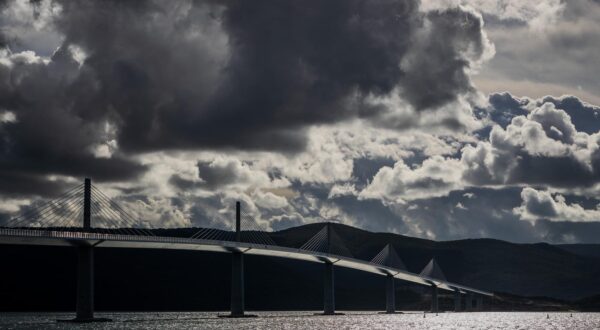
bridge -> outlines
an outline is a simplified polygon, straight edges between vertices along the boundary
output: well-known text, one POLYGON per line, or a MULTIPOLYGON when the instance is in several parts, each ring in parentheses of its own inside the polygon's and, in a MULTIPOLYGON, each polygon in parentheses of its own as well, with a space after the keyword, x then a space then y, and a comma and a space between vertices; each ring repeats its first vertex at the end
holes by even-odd
POLYGON ((245 317, 244 294, 244 255, 255 255, 293 259, 323 264, 324 279, 323 290, 323 315, 335 315, 335 267, 343 267, 376 274, 385 278, 386 284, 385 298, 386 304, 386 313, 395 313, 395 281, 400 280, 415 283, 429 287, 431 291, 431 313, 438 313, 438 289, 454 292, 454 311, 461 311, 464 296, 467 310, 481 310, 483 296, 492 296, 491 293, 448 281, 434 258, 419 274, 408 271, 392 245, 388 243, 372 260, 362 260, 353 257, 331 224, 324 223, 323 228, 299 248, 278 246, 262 228, 242 211, 241 202, 236 202, 235 232, 222 228, 202 228, 189 237, 178 237, 156 234, 162 231, 154 229, 147 223, 134 218, 131 214, 92 184, 90 179, 85 179, 83 184, 72 189, 56 199, 31 208, 21 215, 6 222, 0 229, 0 244, 74 247, 78 250, 76 317, 74 322, 108 321, 94 317, 94 248, 191 250, 228 253, 232 256, 231 279, 231 308, 229 317, 245 317))

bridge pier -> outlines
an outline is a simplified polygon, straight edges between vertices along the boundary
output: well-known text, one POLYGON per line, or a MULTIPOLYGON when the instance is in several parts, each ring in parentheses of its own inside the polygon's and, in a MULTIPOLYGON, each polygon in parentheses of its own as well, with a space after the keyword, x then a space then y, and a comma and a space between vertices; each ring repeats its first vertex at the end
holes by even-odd
POLYGON ((323 315, 335 315, 335 307, 334 276, 334 267, 333 263, 329 262, 325 262, 324 265, 324 287, 323 285, 324 291, 324 310, 323 315))
POLYGON ((438 287, 435 285, 431 285, 431 313, 438 313, 439 309, 438 308, 438 287))
POLYGON ((76 320, 80 320, 80 321, 92 319, 94 318, 94 293, 93 286, 94 282, 93 248, 90 246, 80 246, 78 249, 78 260, 77 283, 76 320))
POLYGON ((389 273, 386 277, 386 312, 387 314, 391 314, 395 313, 396 308, 395 303, 395 285, 394 276, 390 274, 389 273))
POLYGON ((231 317, 243 317, 245 312, 244 287, 244 269, 243 254, 240 252, 233 252, 232 255, 232 266, 231 299, 231 317))
POLYGON ((481 295, 477 295, 475 301, 475 310, 478 311, 482 311, 483 307, 483 297, 481 295))
POLYGON ((460 291, 456 290, 454 292, 454 312, 460 312, 461 310, 461 295, 460 291))
POLYGON ((472 293, 468 293, 466 297, 465 306, 467 311, 471 312, 472 310, 473 312, 473 295, 472 293))

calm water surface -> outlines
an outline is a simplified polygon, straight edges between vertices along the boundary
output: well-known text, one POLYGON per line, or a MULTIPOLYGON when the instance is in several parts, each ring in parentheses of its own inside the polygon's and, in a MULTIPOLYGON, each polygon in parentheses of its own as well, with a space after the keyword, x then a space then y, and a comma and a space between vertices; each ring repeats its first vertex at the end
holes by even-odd
POLYGON ((99 317, 111 317, 114 322, 78 325, 61 323, 56 323, 55 320, 72 318, 74 314, 48 313, 37 314, 19 313, 0 313, 0 329, 70 329, 74 328, 93 329, 291 329, 409 329, 413 330, 426 329, 600 329, 600 313, 561 313, 523 313, 501 312, 455 313, 426 314, 410 312, 405 314, 383 315, 372 312, 349 312, 341 316, 314 316, 312 312, 257 312, 258 318, 233 319, 219 318, 215 312, 199 312, 141 313, 134 312, 130 313, 97 313, 99 317))

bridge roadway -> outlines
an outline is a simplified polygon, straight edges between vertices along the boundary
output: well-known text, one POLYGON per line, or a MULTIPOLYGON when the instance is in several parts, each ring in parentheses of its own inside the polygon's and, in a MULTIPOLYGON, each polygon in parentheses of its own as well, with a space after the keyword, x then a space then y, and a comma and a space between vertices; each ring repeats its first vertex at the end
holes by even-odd
POLYGON ((488 296, 493 296, 492 293, 483 291, 457 284, 413 273, 403 270, 387 267, 367 261, 341 256, 285 247, 238 242, 213 240, 167 237, 141 236, 97 233, 59 231, 0 228, 0 244, 78 247, 83 246, 90 246, 96 248, 121 248, 190 250, 229 253, 237 253, 294 259, 312 262, 329 263, 339 266, 385 276, 392 276, 398 279, 455 292, 488 296))

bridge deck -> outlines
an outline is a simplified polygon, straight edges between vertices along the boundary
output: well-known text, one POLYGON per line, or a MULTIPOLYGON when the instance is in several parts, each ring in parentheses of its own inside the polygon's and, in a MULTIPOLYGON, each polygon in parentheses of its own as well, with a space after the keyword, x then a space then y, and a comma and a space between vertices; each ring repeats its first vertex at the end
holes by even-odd
POLYGON ((441 280, 430 278, 402 270, 387 267, 367 261, 340 256, 284 247, 227 241, 166 237, 155 237, 96 233, 15 229, 0 229, 0 244, 58 246, 69 246, 90 245, 101 248, 129 248, 152 249, 192 250, 218 252, 241 252, 245 254, 286 258, 314 262, 330 262, 342 267, 364 271, 380 275, 386 275, 390 274, 399 279, 424 285, 429 285, 433 284, 442 289, 453 291, 469 292, 489 296, 494 294, 441 280))

